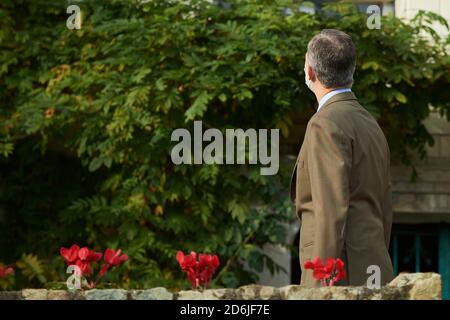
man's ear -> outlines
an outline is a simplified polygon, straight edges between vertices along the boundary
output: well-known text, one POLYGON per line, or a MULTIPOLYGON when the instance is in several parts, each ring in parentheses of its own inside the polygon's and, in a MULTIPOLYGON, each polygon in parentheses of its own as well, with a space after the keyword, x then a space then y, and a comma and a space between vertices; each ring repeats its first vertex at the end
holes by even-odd
POLYGON ((316 80, 316 76, 314 71, 311 67, 311 66, 308 65, 307 68, 308 78, 313 82, 317 81, 316 80))

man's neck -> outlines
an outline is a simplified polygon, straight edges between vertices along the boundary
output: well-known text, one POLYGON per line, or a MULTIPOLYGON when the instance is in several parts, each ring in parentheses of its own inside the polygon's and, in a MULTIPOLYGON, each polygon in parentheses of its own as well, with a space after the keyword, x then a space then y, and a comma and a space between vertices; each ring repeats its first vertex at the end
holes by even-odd
POLYGON ((317 88, 314 93, 315 93, 316 97, 318 103, 320 103, 321 99, 328 93, 334 90, 339 89, 337 88, 329 88, 319 87, 321 88, 317 88))

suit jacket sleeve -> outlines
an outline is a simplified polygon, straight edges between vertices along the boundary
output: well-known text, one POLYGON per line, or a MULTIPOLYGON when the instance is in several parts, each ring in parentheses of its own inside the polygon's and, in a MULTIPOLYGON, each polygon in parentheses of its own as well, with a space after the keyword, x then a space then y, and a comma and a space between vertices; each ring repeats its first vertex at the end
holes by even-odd
POLYGON ((323 260, 331 257, 336 258, 341 256, 344 243, 346 221, 349 204, 350 182, 350 172, 352 158, 351 143, 342 130, 332 121, 322 117, 316 117, 311 120, 309 126, 307 157, 308 162, 315 223, 313 257, 319 256, 323 260))
POLYGON ((384 206, 383 215, 383 223, 385 235, 385 243, 387 248, 389 248, 391 232, 392 222, 392 188, 390 172, 390 154, 389 147, 387 147, 387 169, 386 167, 388 179, 387 185, 384 197, 384 203, 383 201, 384 206))

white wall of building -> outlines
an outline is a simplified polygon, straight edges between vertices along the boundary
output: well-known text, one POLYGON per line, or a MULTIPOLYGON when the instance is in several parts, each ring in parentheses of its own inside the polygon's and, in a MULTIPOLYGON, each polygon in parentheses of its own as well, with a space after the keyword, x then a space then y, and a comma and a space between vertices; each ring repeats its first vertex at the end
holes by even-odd
MULTIPOLYGON (((430 11, 437 13, 444 17, 450 25, 450 0, 395 0, 395 13, 397 17, 408 19, 412 19, 419 10, 423 10, 430 11)), ((444 36, 448 35, 448 31, 445 27, 441 26, 434 26, 436 31, 441 35, 444 36)))

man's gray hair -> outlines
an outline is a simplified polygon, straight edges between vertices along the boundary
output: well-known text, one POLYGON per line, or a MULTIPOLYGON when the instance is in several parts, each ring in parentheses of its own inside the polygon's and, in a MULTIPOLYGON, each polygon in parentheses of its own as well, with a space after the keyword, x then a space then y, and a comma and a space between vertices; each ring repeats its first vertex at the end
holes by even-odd
POLYGON ((307 55, 308 62, 314 71, 319 81, 327 88, 348 87, 353 84, 353 75, 356 64, 356 50, 351 38, 349 35, 341 31, 333 29, 325 29, 313 37, 308 44, 307 55))

